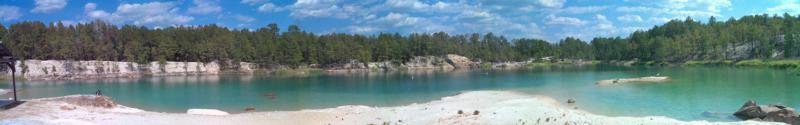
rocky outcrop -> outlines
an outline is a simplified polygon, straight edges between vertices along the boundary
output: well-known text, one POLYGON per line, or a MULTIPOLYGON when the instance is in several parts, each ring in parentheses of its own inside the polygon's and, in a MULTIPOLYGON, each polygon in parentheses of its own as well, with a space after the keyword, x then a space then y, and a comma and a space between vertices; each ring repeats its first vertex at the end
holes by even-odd
MULTIPOLYGON (((47 80, 70 79, 104 78, 117 77, 131 77, 140 76, 145 74, 152 75, 175 75, 198 74, 216 74, 220 72, 221 66, 216 62, 203 63, 201 62, 153 62, 145 64, 141 64, 130 62, 102 61, 78 61, 56 60, 26 60, 24 61, 18 61, 15 66, 17 70, 16 74, 29 80, 47 80)), ((250 65, 245 66, 240 66, 240 70, 252 70, 250 65)), ((11 71, 6 69, 4 75, 9 77, 11 71)))
POLYGON ((476 63, 472 61, 468 58, 463 56, 453 54, 449 54, 447 55, 446 56, 446 61, 450 64, 455 68, 460 69, 467 69, 479 66, 476 63))
POLYGON ((418 56, 413 58, 407 62, 401 65, 402 66, 412 70, 419 69, 454 69, 454 67, 445 61, 445 59, 433 56, 418 56))
POLYGON ((748 100, 739 110, 734 113, 734 116, 743 120, 761 120, 766 121, 781 122, 789 124, 796 125, 800 124, 800 114, 796 112, 793 108, 786 107, 781 105, 771 105, 761 106, 757 105, 754 101, 748 100))
POLYGON ((382 62, 369 62, 367 66, 372 69, 387 71, 397 70, 397 66, 393 63, 389 61, 384 61, 382 62))

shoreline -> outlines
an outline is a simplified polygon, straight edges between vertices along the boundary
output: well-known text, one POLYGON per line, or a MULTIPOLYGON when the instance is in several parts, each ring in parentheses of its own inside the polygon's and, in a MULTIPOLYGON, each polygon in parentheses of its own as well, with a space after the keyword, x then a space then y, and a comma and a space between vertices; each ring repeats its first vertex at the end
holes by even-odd
POLYGON ((0 124, 123 124, 135 124, 147 120, 150 125, 171 124, 266 124, 388 124, 547 124, 561 125, 566 124, 691 124, 783 124, 774 122, 741 121, 733 122, 683 121, 661 116, 629 117, 614 117, 595 114, 586 111, 574 109, 550 97, 538 95, 529 95, 512 91, 468 91, 429 102, 390 107, 371 107, 359 105, 346 105, 333 108, 315 109, 306 109, 294 111, 278 111, 250 112, 219 116, 205 115, 193 115, 182 113, 163 113, 132 108, 121 105, 111 108, 84 106, 77 106, 57 99, 62 97, 57 97, 34 99, 10 110, 0 111, 0 124), (464 113, 459 114, 459 110, 464 113))

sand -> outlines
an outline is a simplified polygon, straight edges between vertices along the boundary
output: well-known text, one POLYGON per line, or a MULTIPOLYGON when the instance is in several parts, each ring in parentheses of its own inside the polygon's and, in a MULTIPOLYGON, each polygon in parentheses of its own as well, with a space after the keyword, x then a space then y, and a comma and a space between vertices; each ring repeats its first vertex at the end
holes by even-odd
POLYGON ((661 76, 649 76, 645 77, 633 78, 619 79, 601 80, 596 83, 596 85, 601 86, 619 85, 627 83, 655 83, 664 82, 670 80, 669 77, 661 76))
POLYGON ((780 124, 783 123, 748 121, 732 122, 682 121, 660 116, 636 117, 611 117, 598 115, 564 106, 561 101, 557 101, 549 97, 524 94, 510 91, 472 91, 442 98, 442 99, 425 103, 393 107, 372 107, 353 105, 342 106, 334 108, 293 111, 255 112, 217 116, 211 115, 195 115, 175 113, 161 113, 141 110, 120 105, 113 108, 105 108, 78 106, 60 101, 41 99, 30 100, 26 103, 10 110, 0 111, 0 124, 62 124, 133 125, 137 124, 158 125, 188 124, 195 125, 218 125, 222 124, 241 125, 282 125, 291 124, 334 125, 397 124, 419 125, 430 124, 494 124, 503 125, 528 124, 573 125, 577 124, 624 125, 656 124, 660 125, 669 124, 780 124), (458 114, 460 109, 463 114, 458 114))

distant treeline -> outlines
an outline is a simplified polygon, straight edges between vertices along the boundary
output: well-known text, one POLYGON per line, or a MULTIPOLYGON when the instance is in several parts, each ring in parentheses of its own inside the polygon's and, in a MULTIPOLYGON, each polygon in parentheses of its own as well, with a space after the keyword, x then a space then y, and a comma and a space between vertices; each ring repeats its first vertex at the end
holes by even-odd
POLYGON ((99 20, 83 24, 67 25, 57 22, 47 24, 37 21, 16 23, 7 28, 0 25, 0 38, 19 59, 94 60, 125 61, 144 63, 154 61, 202 61, 227 60, 253 62, 263 64, 305 65, 312 64, 331 64, 344 63, 353 60, 364 62, 391 61, 404 62, 416 56, 441 56, 447 54, 458 54, 477 60, 490 62, 513 61, 520 61, 545 57, 576 59, 666 61, 709 60, 721 60, 763 58, 779 58, 800 56, 800 18, 791 15, 773 16, 764 14, 743 17, 722 22, 711 17, 707 23, 701 23, 689 18, 682 20, 673 20, 661 26, 656 26, 651 29, 632 33, 629 37, 595 38, 589 42, 569 37, 553 43, 538 39, 529 39, 525 38, 509 40, 502 36, 491 33, 481 34, 476 33, 451 35, 444 32, 430 33, 413 33, 406 35, 395 33, 382 33, 374 35, 345 34, 335 33, 318 35, 300 30, 299 26, 291 25, 282 33, 275 23, 255 30, 231 29, 214 25, 196 26, 183 26, 153 29, 131 25, 116 26, 99 20))

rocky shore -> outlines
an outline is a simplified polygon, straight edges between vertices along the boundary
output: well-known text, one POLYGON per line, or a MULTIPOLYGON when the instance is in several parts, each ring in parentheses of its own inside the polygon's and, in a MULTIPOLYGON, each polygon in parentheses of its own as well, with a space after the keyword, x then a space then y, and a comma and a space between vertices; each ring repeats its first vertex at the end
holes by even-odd
POLYGON ((674 124, 702 125, 709 124, 721 125, 728 124, 737 125, 784 124, 776 122, 746 121, 732 122, 683 121, 659 116, 635 117, 613 117, 598 115, 568 107, 549 97, 530 95, 508 91, 474 91, 466 92, 425 103, 393 107, 372 107, 356 105, 347 105, 334 108, 293 111, 253 112, 233 114, 218 113, 214 115, 197 114, 195 110, 194 114, 174 113, 161 113, 141 110, 120 105, 102 96, 83 96, 79 95, 29 100, 25 103, 10 110, 0 111, 0 124, 49 124, 70 125, 74 124, 87 125, 95 124, 100 125, 112 124, 117 125, 141 124, 156 125, 190 124, 195 125, 226 125, 297 124, 331 125, 348 124, 409 124, 413 125, 424 124, 500 124, 504 125, 519 124, 571 125, 582 124, 621 125, 646 125, 655 124, 659 125, 674 124))
POLYGON ((756 101, 748 100, 736 113, 735 111, 734 116, 743 120, 766 121, 777 122, 781 122, 793 125, 800 125, 800 113, 796 112, 794 108, 787 107, 782 105, 757 105, 756 101))
MULTIPOLYGON (((442 57, 434 56, 423 56, 415 57, 405 62, 393 62, 389 61, 381 62, 370 62, 366 63, 353 60, 347 63, 322 66, 316 65, 300 66, 300 68, 292 68, 282 65, 261 65, 253 63, 243 62, 236 63, 229 61, 199 62, 153 62, 142 64, 131 62, 101 61, 79 61, 57 60, 30 60, 18 61, 15 67, 18 69, 16 73, 18 77, 28 80, 54 80, 77 79, 112 78, 123 77, 135 77, 147 75, 157 76, 180 75, 195 75, 218 74, 225 72, 248 73, 261 72, 270 73, 278 71, 282 71, 302 69, 312 69, 327 72, 339 73, 385 71, 412 70, 458 70, 484 68, 501 69, 508 69, 523 68, 535 62, 532 61, 518 62, 475 62, 467 57, 451 54, 442 57)), ((0 77, 11 78, 11 71, 6 68, 0 68, 3 72, 0 77)), ((569 60, 569 64, 577 64, 579 65, 590 64, 585 61, 577 61, 569 60)), ((552 60, 543 60, 549 63, 552 60)))

